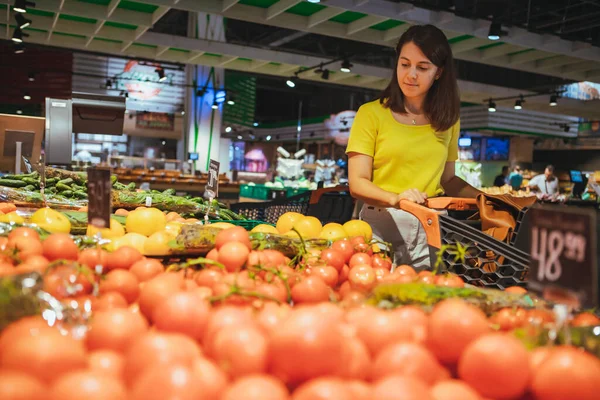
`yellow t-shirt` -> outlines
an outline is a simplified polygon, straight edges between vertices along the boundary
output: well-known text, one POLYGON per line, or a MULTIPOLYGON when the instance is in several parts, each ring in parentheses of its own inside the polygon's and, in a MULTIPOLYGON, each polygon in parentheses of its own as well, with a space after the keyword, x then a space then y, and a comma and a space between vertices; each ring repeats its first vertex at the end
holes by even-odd
POLYGON ((458 142, 460 127, 460 120, 447 131, 437 132, 429 125, 414 126, 400 123, 394 119, 391 109, 382 107, 378 99, 361 106, 356 115, 352 127, 346 153, 355 152, 373 157, 373 183, 384 190, 396 193, 401 193, 409 189, 415 188, 425 193, 430 197, 439 196, 444 192, 440 182, 446 161, 456 161, 458 157, 458 142))

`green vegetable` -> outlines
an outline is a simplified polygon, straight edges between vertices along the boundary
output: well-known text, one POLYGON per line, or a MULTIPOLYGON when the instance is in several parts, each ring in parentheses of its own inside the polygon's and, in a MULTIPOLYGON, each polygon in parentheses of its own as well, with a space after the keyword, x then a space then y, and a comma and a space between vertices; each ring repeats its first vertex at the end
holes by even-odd
POLYGON ((58 178, 47 178, 45 182, 47 187, 50 186, 54 186, 59 180, 58 178))
POLYGON ((32 191, 34 191, 36 188, 32 185, 28 185, 24 187, 23 190, 32 191))
POLYGON ((63 179, 58 182, 60 184, 66 185, 70 185, 74 182, 72 178, 65 178, 67 179, 63 179))
POLYGON ((69 189, 70 190, 65 190, 61 192, 60 191, 60 195, 64 196, 65 197, 72 197, 74 193, 73 191, 69 189))
POLYGON ((28 185, 27 183, 22 180, 1 178, 0 181, 0 186, 5 186, 17 188, 22 188, 28 185))
POLYGON ((21 179, 29 185, 31 185, 39 188, 40 181, 39 180, 39 179, 32 178, 28 177, 24 177, 26 178, 21 179))
POLYGON ((80 199, 87 199, 87 193, 83 191, 74 191, 74 197, 80 199))
POLYGON ((162 193, 166 195, 175 195, 176 193, 175 189, 167 189, 162 192, 162 193))
POLYGON ((72 191, 72 188, 69 186, 60 182, 59 181, 56 185, 57 190, 62 192, 63 191, 72 191))
POLYGON ((10 175, 5 175, 1 177, 0 178, 5 179, 12 179, 21 180, 24 178, 28 178, 39 179, 39 173, 36 171, 33 172, 28 174, 10 175))

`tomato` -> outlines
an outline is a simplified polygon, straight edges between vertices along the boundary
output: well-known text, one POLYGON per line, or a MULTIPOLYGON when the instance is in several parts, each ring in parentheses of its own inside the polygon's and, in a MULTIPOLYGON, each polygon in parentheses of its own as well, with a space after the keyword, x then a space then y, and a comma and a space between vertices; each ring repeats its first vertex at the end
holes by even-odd
POLYGON ((391 274, 389 271, 389 270, 382 268, 373 268, 374 271, 376 275, 376 279, 377 283, 385 282, 384 281, 385 277, 389 276, 391 274))
POLYGON ((202 357, 201 357, 194 361, 192 368, 196 374, 196 379, 202 384, 204 396, 203 398, 208 400, 215 399, 220 399, 221 394, 223 393, 228 383, 228 376, 210 360, 202 357))
POLYGON ((16 339, 9 346, 5 346, 0 354, 0 368, 26 373, 48 384, 67 372, 77 370, 85 367, 87 363, 86 353, 82 344, 78 341, 69 337, 60 335, 58 329, 42 329, 30 330, 30 334, 16 339))
POLYGON ((376 380, 382 378, 392 375, 400 375, 416 377, 428 384, 432 384, 442 378, 442 367, 431 352, 421 345, 414 343, 397 341, 387 346, 380 351, 374 361, 372 373, 372 378, 376 380))
POLYGON ((600 392, 600 360, 592 355, 573 347, 567 346, 556 346, 534 373, 531 385, 531 390, 537 400, 575 399, 580 400, 590 400, 597 399, 600 392))
POLYGON ((526 294, 527 292, 528 291, 524 288, 519 286, 510 286, 512 287, 507 287, 504 291, 509 293, 526 294))
MULTIPOLYGON (((376 273, 370 265, 364 264, 358 264, 353 267, 351 265, 348 275, 348 280, 352 289, 358 291, 367 292, 373 288, 377 284, 376 273)), ((354 256, 362 254, 363 253, 358 253, 354 256)))
POLYGON ((210 315, 203 339, 204 348, 207 355, 211 355, 213 351, 213 343, 217 333, 225 327, 230 326, 254 325, 255 323, 249 310, 244 308, 232 306, 225 306, 215 309, 210 315))
POLYGON ((85 249, 80 252, 77 260, 79 264, 85 265, 94 270, 96 266, 101 266, 105 267, 107 263, 108 256, 108 252, 99 248, 91 248, 89 249, 85 249))
POLYGON ((228 272, 235 272, 240 271, 242 267, 246 262, 248 258, 250 251, 245 243, 235 241, 229 241, 223 244, 220 248, 219 257, 219 262, 223 264, 228 272))
POLYGON ((264 258, 266 258, 267 262, 268 263, 264 266, 278 267, 283 265, 287 265, 287 263, 284 254, 279 251, 270 249, 265 249, 267 250, 263 250, 264 258))
POLYGON ((320 259, 326 262, 330 266, 334 268, 339 272, 343 267, 345 263, 344 255, 339 251, 331 248, 321 251, 320 259))
POLYGON ((365 237, 361 235, 362 236, 354 236, 350 238, 350 242, 353 246, 355 248, 359 245, 366 244, 366 242, 365 237))
POLYGON ((17 256, 21 259, 25 259, 32 255, 42 255, 43 251, 42 245, 40 241, 35 239, 23 236, 15 236, 17 237, 9 238, 7 245, 7 250, 15 252, 17 256))
POLYGON ((184 335, 159 332, 150 332, 138 336, 125 355, 125 362, 124 377, 128 384, 133 384, 143 375, 145 371, 152 370, 158 367, 164 368, 166 366, 176 364, 191 368, 193 364, 200 356, 200 348, 193 340, 184 335))
POLYGON ((119 308, 96 312, 90 324, 90 329, 87 335, 86 340, 87 347, 91 350, 106 349, 122 352, 126 351, 140 335, 147 331, 148 325, 145 319, 140 315, 123 308, 119 308))
POLYGON ((336 287, 339 277, 337 270, 331 266, 319 266, 311 269, 311 276, 317 276, 323 280, 329 287, 336 287))
POLYGON ((116 250, 112 253, 108 254, 106 262, 106 266, 108 270, 117 269, 130 269, 132 265, 139 261, 143 259, 143 256, 139 250, 133 247, 129 246, 121 246, 116 250))
POLYGON ((368 254, 364 253, 355 253, 351 258, 349 264, 348 264, 351 269, 355 266, 360 265, 365 265, 372 266, 372 259, 368 254))
POLYGON ((307 382, 297 388, 293 394, 293 400, 354 400, 352 392, 346 383, 343 379, 335 378, 321 377, 307 382))
POLYGON ((222 282, 224 277, 224 273, 220 269, 216 268, 209 268, 201 270, 196 273, 194 278, 196 282, 200 287, 204 287, 213 288, 215 284, 222 282))
POLYGON ((268 356, 268 343, 267 336, 256 326, 244 325, 246 326, 230 326, 222 328, 216 335, 213 342, 213 357, 217 365, 226 373, 234 379, 251 374, 265 373, 267 368, 268 356))
POLYGON ((0 370, 0 399, 7 400, 44 400, 46 397, 46 389, 43 384, 32 376, 16 371, 0 370))
POLYGON ((256 321, 258 325, 262 328, 264 332, 270 335, 276 330, 285 318, 289 315, 292 310, 290 306, 284 303, 280 304, 270 303, 265 303, 265 304, 256 317, 256 321))
POLYGON ((116 308, 127 308, 128 304, 126 299, 121 293, 114 291, 110 291, 92 299, 92 310, 97 311, 106 310, 116 308))
POLYGON ((373 254, 373 247, 366 243, 358 243, 360 244, 356 244, 354 247, 355 252, 362 253, 364 253, 370 256, 374 255, 373 254))
POLYGON ((183 279, 180 275, 168 273, 163 273, 146 282, 140 292, 138 300, 140 310, 145 317, 150 320, 156 306, 160 304, 172 294, 181 291, 185 289, 183 279))
POLYGON ((47 322, 40 316, 32 316, 30 317, 25 317, 17 321, 10 324, 0 332, 0 355, 2 354, 6 346, 11 346, 14 341, 22 337, 27 336, 42 330, 47 330, 54 331, 54 329, 49 327, 47 322))
POLYGON ((530 369, 533 376, 535 376, 539 368, 545 361, 556 347, 537 347, 531 351, 530 356, 530 369))
POLYGON ((173 294, 168 297, 161 303, 156 306, 153 312, 153 320, 157 329, 167 332, 174 332, 184 334, 196 340, 200 341, 204 335, 204 331, 208 323, 208 319, 210 314, 210 306, 207 301, 202 301, 196 292, 180 292, 173 294))
POLYGON ((330 289, 324 281, 320 277, 314 276, 310 276, 303 279, 292 288, 291 291, 292 298, 295 303, 316 303, 326 301, 329 299, 330 289))
POLYGON ((290 399, 288 390, 281 381, 272 376, 259 374, 239 379, 226 389, 219 400, 238 400, 242 399, 247 400, 288 400, 290 399))
POLYGON ((465 348, 458 365, 458 371, 460 378, 482 395, 486 397, 497 399, 509 399, 518 398, 524 394, 531 376, 529 355, 523 344, 517 339, 507 334, 501 333, 491 333, 482 336, 472 342, 465 348))
POLYGON ((372 265, 374 268, 378 268, 383 269, 389 271, 387 272, 391 271, 392 263, 391 259, 386 255, 384 254, 375 254, 372 258, 372 265))
POLYGON ((97 350, 89 353, 88 358, 88 369, 93 372, 107 375, 117 379, 122 379, 125 361, 124 357, 121 353, 111 350, 97 350))
POLYGON ((435 400, 481 400, 481 398, 475 390, 465 383, 459 380, 444 380, 434 385, 431 389, 431 394, 435 400))
POLYGON ((53 233, 44 240, 42 244, 43 250, 43 254, 48 260, 52 261, 60 259, 74 260, 78 260, 79 250, 69 233, 53 233))
POLYGON ((44 290, 59 300, 68 297, 82 295, 91 293, 93 288, 93 284, 95 277, 92 271, 83 266, 79 273, 78 268, 71 264, 65 264, 55 268, 44 277, 44 290))
POLYGON ((207 259, 212 260, 217 262, 219 261, 218 256, 218 250, 215 248, 214 248, 208 252, 206 256, 207 259))
POLYGON ((372 393, 372 399, 383 400, 433 400, 428 387, 424 382, 417 378, 413 377, 397 375, 391 375, 374 383, 372 393))
POLYGON ((145 257, 140 260, 136 261, 131 267, 129 271, 135 275, 140 283, 145 282, 164 272, 164 266, 159 260, 151 258, 145 258, 145 257))
POLYGON ((437 275, 434 280, 434 283, 439 286, 448 287, 464 287, 464 281, 458 276, 454 274, 449 273, 447 274, 437 275))
POLYGON ((341 284, 347 281, 349 272, 350 269, 348 265, 344 265, 339 273, 338 282, 338 284, 341 284))
POLYGON ((49 262, 44 256, 38 255, 30 255, 22 263, 18 265, 16 269, 19 273, 36 271, 42 273, 47 269, 49 262))
POLYGON ((272 283, 263 283, 258 285, 257 285, 254 291, 261 294, 269 297, 279 301, 279 302, 283 303, 287 301, 287 292, 285 288, 282 284, 272 283))
POLYGON ((40 240, 39 234, 34 229, 26 227, 19 227, 14 229, 9 233, 8 238, 9 240, 13 239, 17 237, 25 237, 27 238, 40 240))
POLYGON ((236 226, 228 229, 224 229, 217 234, 215 238, 215 247, 220 251, 222 246, 227 243, 232 242, 237 242, 241 243, 246 247, 248 251, 252 250, 249 234, 243 227, 236 226))
POLYGON ((8 237, 1 236, 0 239, 0 252, 2 252, 6 249, 8 242, 8 237))
POLYGON ((363 381, 359 380, 353 380, 345 382, 347 385, 353 396, 353 400, 372 400, 372 389, 370 385, 363 381))
POLYGON ((143 372, 133 385, 130 397, 131 400, 165 400, 169 399, 186 400, 209 400, 210 398, 206 396, 202 383, 198 378, 198 375, 189 364, 175 364, 169 365, 153 365, 143 372))
POLYGON ((541 309, 532 309, 528 311, 528 322, 537 325, 544 325, 555 322, 555 317, 553 313, 549 310, 541 309))
POLYGON ((399 266, 398 266, 394 269, 393 274, 400 276, 404 276, 404 275, 412 277, 416 277, 417 275, 416 271, 411 266, 407 265, 401 265, 399 266))
POLYGON ((493 324, 499 325, 500 329, 506 331, 521 327, 526 323, 527 319, 527 311, 522 309, 505 308, 500 310, 490 318, 490 322, 493 324))
POLYGON ((354 336, 352 336, 345 339, 343 343, 343 350, 342 361, 336 374, 337 376, 348 379, 360 379, 365 380, 371 377, 372 363, 369 351, 365 344, 358 338, 354 336))
POLYGON ((341 239, 334 242, 331 247, 332 249, 337 251, 343 256, 345 264, 346 262, 347 264, 354 253, 353 245, 351 243, 348 239, 341 239))
POLYGON ((600 325, 600 320, 597 316, 592 313, 588 312, 584 312, 575 316, 571 321, 571 325, 574 326, 595 326, 600 325))
POLYGON ((140 291, 139 287, 139 283, 135 275, 129 271, 125 270, 118 269, 110 271, 106 276, 105 279, 101 281, 99 287, 101 295, 102 294, 114 291, 120 293, 127 301, 130 304, 137 300, 140 291))
POLYGON ((62 376, 52 385, 49 396, 50 400, 77 400, 81 399, 94 400, 127 400, 127 393, 126 389, 119 379, 100 373, 93 371, 77 371, 62 376))
POLYGON ((428 345, 430 349, 442 363, 449 364, 453 364, 457 362, 466 347, 474 340, 486 333, 490 332, 489 324, 485 314, 478 308, 458 299, 447 299, 437 304, 434 309, 429 318, 428 345))
POLYGON ((429 284, 433 285, 435 282, 435 277, 431 271, 420 271, 417 275, 417 282, 419 282, 425 284, 429 284))
POLYGON ((12 275, 17 273, 15 266, 11 264, 3 262, 0 261, 0 277, 12 275))

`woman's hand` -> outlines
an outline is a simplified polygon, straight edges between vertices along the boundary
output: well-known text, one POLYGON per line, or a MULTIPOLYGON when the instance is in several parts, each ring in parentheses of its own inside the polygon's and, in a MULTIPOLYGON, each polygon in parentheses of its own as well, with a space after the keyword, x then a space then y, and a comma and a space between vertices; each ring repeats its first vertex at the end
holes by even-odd
POLYGON ((420 204, 424 204, 427 199, 427 194, 420 191, 416 189, 409 189, 398 195, 395 207, 400 207, 400 200, 408 200, 415 203, 420 204))

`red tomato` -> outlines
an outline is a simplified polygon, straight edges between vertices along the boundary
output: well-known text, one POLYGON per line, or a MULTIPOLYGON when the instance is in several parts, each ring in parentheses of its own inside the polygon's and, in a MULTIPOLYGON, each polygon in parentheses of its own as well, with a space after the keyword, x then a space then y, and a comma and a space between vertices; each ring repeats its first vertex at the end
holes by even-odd
POLYGON ((129 271, 121 269, 116 269, 110 271, 106 276, 104 280, 101 281, 99 286, 100 294, 108 293, 113 291, 122 294, 129 304, 133 303, 138 297, 140 292, 139 283, 135 275, 129 271))
POLYGON ((338 284, 342 284, 347 281, 349 272, 350 269, 348 265, 344 265, 339 273, 338 282, 338 284))
POLYGON ((481 398, 475 390, 465 383, 459 380, 444 380, 434 385, 431 390, 431 394, 435 400, 481 400, 481 398))
POLYGON ((400 276, 409 276, 413 278, 417 276, 415 269, 408 265, 401 265, 399 266, 398 266, 394 269, 393 274, 400 276))
POLYGON ((352 393, 354 400, 369 400, 373 399, 372 394, 372 389, 370 385, 365 382, 361 380, 353 380, 345 382, 352 393))
POLYGON ((140 310, 145 317, 150 321, 155 307, 164 302, 170 295, 185 289, 183 279, 180 275, 168 273, 163 273, 146 282, 140 292, 138 300, 140 310))
POLYGON ((430 271, 420 271, 417 275, 417 282, 419 282, 425 284, 431 284, 431 285, 435 284, 435 275, 430 271))
POLYGON ((219 262, 223 264, 228 272, 235 272, 240 271, 246 262, 250 251, 245 243, 235 241, 229 241, 221 245, 219 255, 219 262))
POLYGON ((127 270, 131 268, 133 264, 143 259, 143 255, 137 249, 130 246, 122 246, 112 253, 109 253, 107 257, 106 264, 107 269, 111 270, 114 269, 125 269, 127 270))
POLYGON ((438 275, 436 276, 434 281, 436 285, 446 287, 464 287, 464 282, 461 278, 454 274, 446 274, 438 275))
POLYGON ((202 384, 204 398, 208 400, 211 399, 220 399, 221 394, 223 393, 228 383, 228 376, 210 360, 205 358, 199 357, 193 364, 193 369, 196 375, 196 379, 202 384))
POLYGON ((91 350, 106 349, 121 352, 126 351, 136 340, 141 335, 147 331, 148 325, 145 319, 140 315, 132 312, 127 309, 121 308, 95 312, 94 317, 90 323, 90 329, 86 338, 87 347, 91 350))
POLYGON ((500 310, 490 318, 490 322, 493 324, 499 325, 500 329, 507 331, 517 328, 522 327, 526 323, 527 319, 527 311, 522 309, 505 308, 500 310))
POLYGON ((44 277, 44 290, 52 295, 59 300, 68 297, 82 295, 91 293, 93 288, 93 284, 95 277, 93 272, 84 266, 82 272, 78 272, 76 267, 72 265, 62 265, 55 268, 44 277))
POLYGON ((214 248, 208 252, 206 256, 207 259, 219 262, 219 258, 218 257, 219 253, 217 249, 215 248, 214 248))
POLYGON ((354 400, 352 391, 344 380, 337 378, 333 378, 321 377, 307 382, 297 388, 293 394, 293 400, 354 400))
POLYGON ((311 269, 311 276, 317 276, 323 280, 329 287, 336 287, 339 277, 337 270, 331 266, 319 266, 311 269))
POLYGON ((418 378, 398 375, 391 375, 374 383, 372 393, 372 398, 379 400, 433 400, 428 387, 425 383, 418 378))
POLYGON ((108 252, 99 248, 91 248, 82 250, 79 254, 78 261, 80 264, 85 265, 94 270, 96 266, 105 266, 107 262, 108 252))
POLYGON ((320 257, 321 260, 325 261, 328 265, 334 267, 339 273, 343 267, 345 263, 345 259, 343 254, 339 251, 332 248, 322 250, 320 257))
POLYGON ((254 291, 269 297, 269 298, 273 298, 283 303, 287 301, 287 292, 284 286, 280 284, 272 283, 264 283, 257 285, 254 291))
POLYGON ((13 239, 17 237, 25 237, 27 238, 40 240, 39 234, 34 229, 26 227, 19 227, 14 229, 9 233, 8 238, 9 240, 13 239))
POLYGON ((458 366, 458 371, 460 378, 482 395, 488 397, 496 399, 507 399, 520 398, 525 392, 531 376, 529 354, 523 344, 516 338, 504 333, 492 333, 481 336, 466 347, 460 359, 458 366))
POLYGON ((280 304, 270 303, 265 303, 265 304, 256 317, 256 320, 259 326, 270 336, 279 326, 285 318, 289 315, 292 310, 290 306, 284 303, 280 304))
POLYGON ((8 242, 8 238, 3 236, 1 237, 0 238, 0 252, 2 252, 6 249, 8 242))
POLYGON ((29 317, 25 317, 17 321, 10 324, 0 332, 0 354, 2 354, 6 346, 10 346, 14 341, 19 339, 19 338, 33 334, 40 330, 49 330, 54 331, 54 329, 49 327, 47 322, 40 316, 33 316, 29 317))
POLYGON ((350 242, 354 247, 355 248, 359 245, 366 244, 366 242, 364 236, 355 236, 350 238, 350 242))
POLYGON ((233 326, 254 325, 255 323, 249 310, 244 308, 232 306, 224 306, 216 309, 210 315, 203 339, 204 348, 207 355, 211 355, 213 351, 213 345, 214 339, 218 331, 228 326, 233 326))
POLYGON ((346 262, 347 264, 354 253, 353 245, 351 243, 348 239, 341 239, 334 242, 331 247, 332 249, 337 251, 343 256, 345 264, 346 262))
POLYGON ((372 257, 365 253, 355 253, 351 258, 349 264, 348 264, 351 269, 355 266, 360 265, 365 265, 372 266, 372 257))
POLYGON ((41 242, 32 238, 24 236, 16 236, 9 239, 7 243, 7 250, 14 251, 20 259, 25 259, 32 255, 42 255, 43 249, 41 242))
POLYGON ((168 332, 174 332, 184 334, 196 340, 200 341, 204 334, 205 329, 207 325, 210 313, 210 306, 207 302, 200 299, 197 293, 193 292, 179 292, 169 296, 161 303, 156 306, 153 313, 153 320, 157 329, 168 332))
POLYGON ((595 326, 600 325, 600 320, 597 316, 592 313, 588 312, 584 312, 575 316, 571 321, 571 325, 574 326, 595 326))
POLYGON ((328 301, 330 292, 330 289, 324 281, 320 277, 314 276, 310 276, 305 278, 294 286, 291 291, 292 298, 295 303, 315 303, 328 301))
POLYGON ((124 296, 120 293, 115 291, 111 291, 101 295, 96 298, 92 298, 92 310, 97 311, 106 310, 116 308, 127 308, 128 304, 124 296))
POLYGON ((443 371, 442 367, 431 352, 421 345, 414 343, 397 341, 385 347, 380 351, 374 361, 372 373, 372 378, 376 380, 382 378, 389 376, 398 375, 416 377, 430 385, 435 383, 443 377, 443 371))
POLYGON ((224 277, 224 273, 220 269, 216 268, 207 268, 209 269, 204 269, 197 272, 194 278, 196 282, 200 287, 204 287, 213 288, 215 284, 222 282, 224 277))
POLYGON ((372 258, 372 265, 374 268, 378 268, 383 269, 389 271, 391 271, 392 263, 391 259, 386 255, 384 254, 375 254, 372 258))
POLYGON ((52 261, 60 259, 77 260, 79 255, 79 249, 69 234, 65 233, 53 233, 44 240, 42 244, 43 250, 43 254, 48 260, 52 261))
POLYGON ((129 271, 135 275, 140 283, 145 282, 164 272, 164 266, 159 260, 151 258, 142 258, 142 259, 134 263, 129 270, 129 271))
POLYGON ((16 269, 19 273, 36 271, 42 273, 47 269, 49 262, 44 256, 38 255, 30 255, 22 263, 18 265, 16 269))
POLYGON ((221 247, 229 242, 239 242, 246 246, 248 251, 252 250, 249 234, 243 227, 236 226, 231 228, 225 229, 221 231, 216 235, 215 240, 215 246, 219 251, 219 255, 221 255, 221 247))
POLYGON ((553 313, 549 310, 541 309, 532 309, 528 311, 528 322, 538 325, 544 325, 555 322, 555 317, 553 313))
POLYGON ((136 379, 131 391, 130 400, 164 400, 168 399, 187 400, 208 400, 212 398, 207 397, 198 375, 189 364, 176 364, 169 365, 152 365, 136 379))
POLYGON ((269 375, 254 375, 239 379, 226 389, 220 399, 223 400, 238 400, 242 399, 247 400, 290 400, 289 392, 283 383, 274 377, 269 375))
MULTIPOLYGON (((358 264, 353 267, 351 267, 348 276, 348 280, 352 289, 358 291, 367 292, 373 288, 377 284, 376 273, 370 265, 358 264)), ((358 255, 362 253, 357 253, 358 255)))
POLYGON ((7 400, 44 400, 47 396, 47 390, 43 384, 32 376, 16 371, 0 370, 0 399, 7 400))
POLYGON ((267 368, 268 356, 268 341, 266 336, 258 327, 246 325, 244 326, 230 326, 222 328, 215 336, 213 344, 213 358, 218 366, 233 379, 237 379, 243 376, 254 374, 265 373, 267 368))
POLYGON ((88 366, 89 370, 98 373, 107 375, 117 379, 122 379, 125 361, 124 357, 121 353, 111 350, 95 350, 97 351, 90 352, 88 356, 88 366))
POLYGON ((127 400, 127 393, 126 389, 119 379, 100 373, 93 371, 77 371, 61 376, 52 386, 50 392, 49 400, 78 400, 82 399, 91 400, 127 400))
POLYGON ((343 343, 343 359, 336 374, 338 376, 347 379, 356 379, 365 380, 371 378, 372 362, 368 348, 359 338, 352 336, 345 339, 343 343))
POLYGON ((510 286, 512 287, 507 287, 505 290, 505 292, 511 293, 526 294, 527 292, 528 291, 524 288, 519 286, 510 286))

